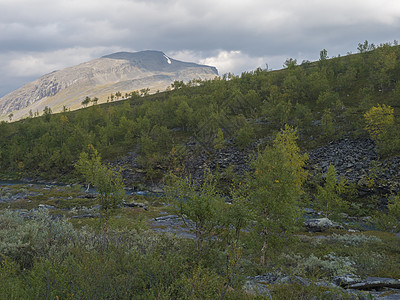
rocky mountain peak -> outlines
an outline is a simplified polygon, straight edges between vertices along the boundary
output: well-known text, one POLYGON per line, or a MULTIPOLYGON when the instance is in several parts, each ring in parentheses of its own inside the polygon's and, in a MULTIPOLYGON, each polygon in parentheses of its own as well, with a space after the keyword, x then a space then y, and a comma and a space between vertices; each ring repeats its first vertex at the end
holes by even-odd
POLYGON ((217 68, 188 62, 183 62, 169 57, 161 51, 147 50, 133 53, 127 52, 118 52, 84 63, 47 74, 9 94, 0 99, 0 118, 4 119, 12 112, 15 120, 27 116, 29 111, 41 113, 46 106, 50 107, 53 112, 61 111, 64 106, 72 110, 82 107, 81 102, 87 97, 95 97, 99 99, 98 103, 106 102, 108 97, 113 93, 119 92, 123 94, 149 87, 150 92, 163 91, 176 80, 187 82, 194 79, 212 79, 218 75, 217 68))

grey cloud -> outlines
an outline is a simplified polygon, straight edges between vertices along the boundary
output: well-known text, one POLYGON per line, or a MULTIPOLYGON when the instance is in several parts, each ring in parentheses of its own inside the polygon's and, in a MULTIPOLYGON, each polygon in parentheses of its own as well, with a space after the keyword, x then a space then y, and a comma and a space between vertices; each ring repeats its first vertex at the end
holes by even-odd
POLYGON ((231 67, 228 71, 238 74, 244 71, 248 71, 266 63, 275 68, 281 67, 285 58, 292 57, 298 59, 316 59, 323 48, 327 49, 330 56, 355 51, 358 42, 366 40, 376 43, 388 42, 398 38, 400 23, 400 2, 392 0, 328 0, 324 1, 306 0, 302 1, 294 0, 207 0, 199 1, 176 0, 2 0, 0 4, 0 70, 13 66, 16 70, 10 69, 0 75, 0 96, 8 88, 4 85, 14 88, 13 82, 21 82, 25 64, 25 73, 45 74, 54 66, 64 66, 110 53, 118 49, 133 51, 148 49, 161 50, 171 55, 175 53, 192 58, 197 62, 212 62, 224 70, 231 67))

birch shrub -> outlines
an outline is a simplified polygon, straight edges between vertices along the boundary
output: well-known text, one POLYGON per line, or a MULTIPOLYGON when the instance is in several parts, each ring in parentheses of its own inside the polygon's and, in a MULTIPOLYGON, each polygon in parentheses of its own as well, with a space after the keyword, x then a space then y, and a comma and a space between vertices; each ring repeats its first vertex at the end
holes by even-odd
POLYGON ((255 170, 249 184, 250 188, 249 197, 251 201, 254 214, 257 221, 257 231, 262 233, 263 241, 263 245, 261 249, 261 265, 265 264, 266 260, 267 250, 272 248, 276 248, 276 243, 283 238, 289 236, 294 231, 296 222, 300 216, 299 203, 300 196, 303 193, 302 186, 307 176, 307 172, 304 168, 305 162, 308 158, 306 154, 300 154, 300 149, 297 145, 297 131, 287 125, 277 136, 272 145, 267 147, 263 151, 259 153, 257 159, 252 163, 255 170))

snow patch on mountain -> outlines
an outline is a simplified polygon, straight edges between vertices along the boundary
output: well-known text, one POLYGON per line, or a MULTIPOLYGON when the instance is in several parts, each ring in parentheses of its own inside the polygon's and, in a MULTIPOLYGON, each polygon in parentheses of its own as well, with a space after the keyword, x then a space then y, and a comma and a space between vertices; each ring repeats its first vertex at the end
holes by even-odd
POLYGON ((167 60, 167 63, 170 64, 172 63, 169 57, 164 54, 164 56, 167 60))

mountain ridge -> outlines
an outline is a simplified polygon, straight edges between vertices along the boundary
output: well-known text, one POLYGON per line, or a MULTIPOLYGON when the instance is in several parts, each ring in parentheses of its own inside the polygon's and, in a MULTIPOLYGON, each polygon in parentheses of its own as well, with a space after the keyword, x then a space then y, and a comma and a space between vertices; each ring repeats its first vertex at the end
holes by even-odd
POLYGON ((34 112, 40 112, 47 106, 55 112, 60 111, 65 107, 73 110, 78 109, 86 96, 99 98, 99 103, 106 102, 109 95, 118 92, 127 93, 144 88, 149 88, 151 92, 165 89, 176 80, 187 82, 194 79, 212 79, 218 76, 218 70, 214 67, 179 61, 169 57, 161 51, 146 50, 138 52, 117 52, 86 62, 48 73, 12 92, 0 98, 0 114, 4 120, 8 114, 12 114, 14 119, 20 119, 34 112))
MULTIPOLYGON (((156 60, 165 68, 166 66, 170 69, 176 69, 184 67, 210 67, 209 66, 195 63, 179 61, 169 57, 161 51, 153 50, 145 50, 138 52, 118 52, 100 57, 102 58, 119 59, 132 61, 133 62, 142 62, 146 63, 143 65, 146 69, 150 70, 149 66, 156 60)), ((215 67, 211 67, 215 72, 218 73, 217 69, 215 67)))

